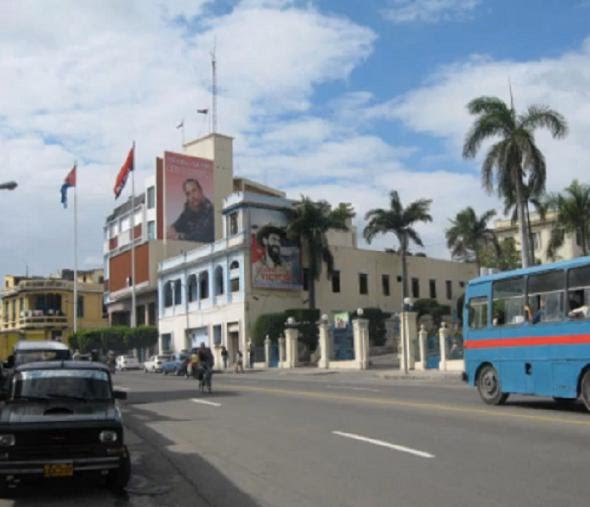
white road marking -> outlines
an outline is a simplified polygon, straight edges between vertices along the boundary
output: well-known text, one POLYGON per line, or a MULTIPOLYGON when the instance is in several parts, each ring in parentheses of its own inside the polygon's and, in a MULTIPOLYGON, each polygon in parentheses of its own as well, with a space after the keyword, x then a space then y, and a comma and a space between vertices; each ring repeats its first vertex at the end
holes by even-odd
POLYGON ((194 399, 194 398, 190 400, 195 403, 203 404, 217 407, 221 407, 222 405, 219 403, 209 401, 200 399, 194 399))
POLYGON ((114 389, 123 391, 128 392, 132 390, 127 386, 124 386, 116 385, 115 384, 114 389))
POLYGON ((417 456, 425 458, 434 458, 434 455, 426 452, 402 446, 379 440, 374 439, 360 435, 337 431, 332 431, 333 434, 344 437, 361 441, 375 445, 380 446, 407 453, 417 456))
POLYGON ((371 392, 381 392, 381 390, 379 389, 372 388, 358 387, 342 385, 335 385, 327 384, 325 387, 329 389, 350 390, 360 391, 371 392))

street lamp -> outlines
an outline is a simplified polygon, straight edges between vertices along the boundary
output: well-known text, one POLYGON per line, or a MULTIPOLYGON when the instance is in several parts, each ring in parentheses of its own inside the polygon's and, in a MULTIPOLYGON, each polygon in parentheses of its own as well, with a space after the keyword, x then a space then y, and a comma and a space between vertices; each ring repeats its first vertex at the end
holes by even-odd
POLYGON ((1 183, 0 186, 0 190, 13 190, 18 186, 17 182, 13 181, 8 181, 10 182, 1 183))

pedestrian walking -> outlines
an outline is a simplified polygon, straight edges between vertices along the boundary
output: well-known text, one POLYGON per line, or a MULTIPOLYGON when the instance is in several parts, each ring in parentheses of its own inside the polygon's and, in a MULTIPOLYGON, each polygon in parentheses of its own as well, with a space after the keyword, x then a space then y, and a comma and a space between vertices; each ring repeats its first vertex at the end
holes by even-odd
POLYGON ((224 370, 225 369, 227 369, 228 363, 228 352, 225 346, 222 346, 221 353, 222 361, 224 370))
POLYGON ((243 364, 243 357, 242 353, 239 349, 236 353, 234 365, 234 372, 237 373, 244 373, 243 364))

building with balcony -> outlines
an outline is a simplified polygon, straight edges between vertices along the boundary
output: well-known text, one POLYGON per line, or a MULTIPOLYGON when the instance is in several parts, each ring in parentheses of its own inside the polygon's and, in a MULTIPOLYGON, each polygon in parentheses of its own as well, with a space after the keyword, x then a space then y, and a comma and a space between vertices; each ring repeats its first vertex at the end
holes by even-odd
POLYGON ((163 260, 189 251, 201 244, 210 243, 224 237, 224 223, 222 213, 224 199, 233 192, 238 191, 283 197, 283 193, 244 178, 233 178, 233 138, 219 134, 210 134, 206 136, 184 144, 182 154, 166 152, 155 160, 155 173, 144 180, 145 189, 136 196, 132 204, 130 196, 127 201, 115 208, 105 221, 103 250, 105 279, 105 304, 110 325, 131 325, 132 291, 135 290, 136 308, 136 324, 156 325, 158 316, 157 277, 158 264, 163 260), (170 230, 177 222, 179 213, 186 209, 184 186, 187 180, 200 180, 201 190, 210 202, 213 213, 213 235, 209 241, 196 241, 188 235, 171 234, 170 230), (135 280, 132 279, 131 249, 132 241, 135 247, 135 280))
MULTIPOLYGON (((5 357, 10 353, 15 342, 20 339, 57 340, 67 341, 73 332, 74 322, 74 283, 72 270, 63 270, 61 274, 47 277, 5 275, 1 298, 0 327, 0 356, 5 357)), ((78 329, 102 327, 108 325, 103 313, 103 287, 102 270, 78 271, 77 301, 78 329)))
MULTIPOLYGON (((553 229, 557 221, 557 213, 553 211, 547 213, 544 220, 536 213, 531 213, 530 218, 532 242, 534 249, 534 256, 536 260, 542 264, 559 260, 566 260, 583 255, 581 244, 581 239, 575 234, 565 234, 563 244, 556 252, 554 258, 548 258, 547 251, 553 229)), ((494 230, 500 242, 510 237, 514 240, 516 248, 520 251, 520 236, 518 223, 508 219, 502 219, 494 221, 494 230)))
MULTIPOLYGON (((307 275, 307 259, 301 253, 299 247, 281 234, 280 229, 286 225, 285 211, 292 207, 293 202, 283 196, 262 195, 246 191, 235 193, 225 198, 223 212, 225 237, 209 245, 199 247, 160 262, 158 279, 160 351, 182 351, 204 342, 218 352, 221 345, 226 346, 232 358, 238 349, 244 351, 255 322, 260 315, 308 306, 310 280, 307 275), (270 252, 270 259, 264 256, 270 252)), ((378 307, 387 312, 399 312, 401 305, 401 260, 397 253, 370 250, 357 247, 357 231, 351 226, 348 231, 330 231, 327 238, 334 257, 336 271, 329 280, 324 273, 316 283, 316 307, 329 315, 362 307, 378 307)), ((409 288, 414 298, 431 298, 454 308, 468 280, 476 276, 475 265, 414 255, 408 257, 409 288)))

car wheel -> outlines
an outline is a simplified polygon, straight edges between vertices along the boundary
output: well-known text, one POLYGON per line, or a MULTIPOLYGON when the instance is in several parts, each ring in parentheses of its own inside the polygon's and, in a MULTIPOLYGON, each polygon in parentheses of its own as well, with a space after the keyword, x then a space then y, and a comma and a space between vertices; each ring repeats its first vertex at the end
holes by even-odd
POLYGON ((115 491, 120 491, 124 489, 127 485, 129 481, 131 473, 131 467, 130 458, 128 453, 126 453, 125 457, 121 459, 120 468, 110 471, 107 477, 107 484, 109 488, 115 491))
POLYGON ((580 389, 580 399, 582 400, 588 411, 590 411, 590 368, 584 374, 581 380, 580 389))
POLYGON ((486 365, 481 370, 478 376, 477 383, 477 387, 481 398, 486 404, 493 405, 499 405, 504 403, 508 397, 508 394, 501 391, 501 385, 499 377, 495 368, 490 365, 486 365))

